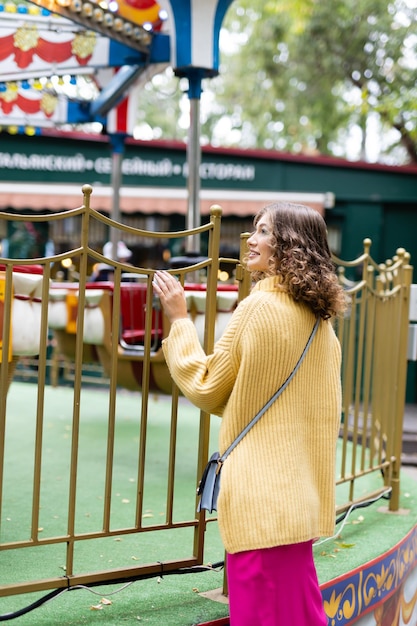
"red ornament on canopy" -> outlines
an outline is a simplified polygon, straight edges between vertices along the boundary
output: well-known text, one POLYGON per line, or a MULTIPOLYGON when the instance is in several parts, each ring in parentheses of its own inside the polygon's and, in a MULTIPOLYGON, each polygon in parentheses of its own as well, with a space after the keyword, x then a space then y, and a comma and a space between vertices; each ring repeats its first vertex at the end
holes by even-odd
POLYGON ((90 33, 82 32, 72 35, 69 40, 60 42, 50 41, 40 36, 37 27, 33 25, 25 25, 20 27, 13 33, 0 38, 0 62, 6 59, 10 56, 14 56, 14 61, 19 68, 23 69, 29 67, 33 61, 33 57, 36 55, 45 62, 51 64, 58 64, 74 57, 79 65, 83 66, 87 65, 93 53, 96 42, 96 37, 90 33))

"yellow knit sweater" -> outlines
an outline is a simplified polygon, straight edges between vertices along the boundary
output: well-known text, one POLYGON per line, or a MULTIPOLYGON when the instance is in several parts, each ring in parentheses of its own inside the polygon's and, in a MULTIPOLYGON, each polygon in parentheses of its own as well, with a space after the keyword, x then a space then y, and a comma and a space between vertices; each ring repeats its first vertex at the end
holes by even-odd
MULTIPOLYGON (((335 517, 335 456, 341 409, 340 365, 341 359, 340 346, 330 321, 321 321, 318 331, 304 360, 289 386, 236 447, 224 463, 218 505, 219 528, 225 548, 229 553, 301 542, 333 534, 335 517)), ((216 344, 212 354, 206 355, 202 349, 193 323, 187 319, 176 320, 172 325, 168 338, 163 341, 164 354, 172 376, 186 397, 197 406, 208 412, 222 417, 218 449, 223 452, 290 374, 303 350, 315 322, 313 313, 304 305, 296 302, 276 285, 276 279, 272 277, 258 282, 252 292, 236 309, 222 337, 216 344)))

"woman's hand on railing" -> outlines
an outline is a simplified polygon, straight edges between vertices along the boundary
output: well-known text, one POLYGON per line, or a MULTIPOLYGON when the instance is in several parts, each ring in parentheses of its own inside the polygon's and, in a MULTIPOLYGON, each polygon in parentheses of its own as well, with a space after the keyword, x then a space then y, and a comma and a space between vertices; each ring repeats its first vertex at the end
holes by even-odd
POLYGON ((165 314, 168 318, 171 324, 176 320, 186 318, 188 317, 187 308, 184 290, 180 282, 173 276, 166 271, 162 270, 159 270, 155 272, 153 279, 153 284, 154 292, 159 298, 165 314))

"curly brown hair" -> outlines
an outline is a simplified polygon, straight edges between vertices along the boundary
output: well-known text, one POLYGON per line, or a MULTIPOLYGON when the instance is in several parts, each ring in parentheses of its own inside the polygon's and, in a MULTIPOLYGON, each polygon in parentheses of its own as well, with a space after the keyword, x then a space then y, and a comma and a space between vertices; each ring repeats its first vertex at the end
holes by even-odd
POLYGON ((299 204, 281 202, 267 205, 253 218, 255 227, 263 215, 269 214, 273 230, 271 245, 274 251, 270 258, 270 272, 252 272, 252 278, 256 281, 270 275, 278 275, 281 285, 297 301, 305 302, 315 314, 324 319, 339 315, 346 309, 347 302, 345 293, 337 278, 328 243, 326 224, 319 212, 307 206, 299 204))

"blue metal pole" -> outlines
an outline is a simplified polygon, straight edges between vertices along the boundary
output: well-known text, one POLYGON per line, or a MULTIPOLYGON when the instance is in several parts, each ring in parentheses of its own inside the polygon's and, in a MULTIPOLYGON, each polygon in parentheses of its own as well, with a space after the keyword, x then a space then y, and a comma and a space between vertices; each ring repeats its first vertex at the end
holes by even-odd
MULTIPOLYGON (((224 15, 233 0, 160 0, 170 15, 174 28, 171 33, 172 55, 176 76, 187 78, 189 83, 190 120, 187 161, 188 165, 188 199, 187 228, 193 228, 200 225, 200 170, 201 158, 200 135, 200 104, 202 88, 202 79, 218 75, 219 57, 219 34, 224 15)), ((200 245, 199 237, 188 238, 187 247, 187 252, 199 252, 200 245)))
MULTIPOLYGON (((195 69, 190 70, 188 76, 189 86, 188 95, 190 103, 190 121, 187 151, 188 175, 188 191, 187 228, 195 228, 199 226, 201 222, 200 199, 200 175, 201 155, 200 132, 200 107, 202 88, 202 71, 195 69)), ((200 252, 200 235, 186 238, 186 253, 196 253, 200 252)))
MULTIPOLYGON (((120 189, 122 181, 122 165, 125 146, 126 133, 113 133, 109 135, 112 152, 112 170, 111 174, 112 196, 112 207, 111 218, 120 223, 120 189)), ((112 253, 113 259, 117 260, 117 253, 119 233, 117 229, 112 229, 110 235, 110 240, 112 244, 112 253)))

